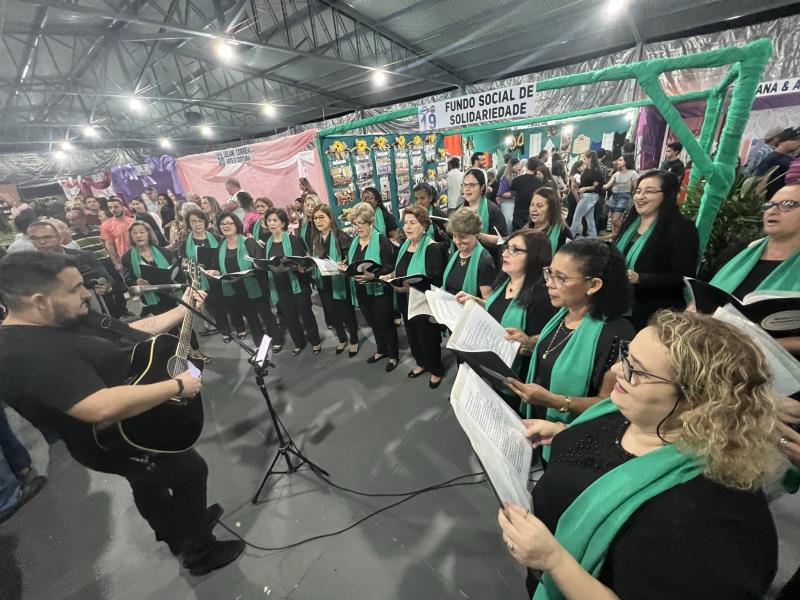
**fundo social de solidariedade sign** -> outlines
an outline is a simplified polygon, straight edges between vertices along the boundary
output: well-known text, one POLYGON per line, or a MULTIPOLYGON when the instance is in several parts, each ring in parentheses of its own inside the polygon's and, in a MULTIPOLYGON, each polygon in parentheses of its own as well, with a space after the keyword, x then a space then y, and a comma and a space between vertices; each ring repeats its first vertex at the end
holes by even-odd
POLYGON ((476 93, 423 105, 418 108, 419 127, 421 131, 425 131, 460 127, 492 121, 512 119, 522 119, 536 116, 538 109, 536 98, 536 83, 525 84, 476 93))

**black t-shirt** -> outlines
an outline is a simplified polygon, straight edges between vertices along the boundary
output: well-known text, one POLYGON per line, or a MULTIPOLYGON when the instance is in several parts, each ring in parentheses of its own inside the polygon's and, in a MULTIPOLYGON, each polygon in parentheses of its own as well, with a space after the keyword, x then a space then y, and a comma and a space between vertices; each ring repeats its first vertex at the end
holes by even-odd
MULTIPOLYGON (((380 250, 380 264, 392 267, 395 263, 395 256, 396 248, 386 235, 380 234, 378 238, 380 250)), ((348 261, 353 263, 364 260, 366 252, 368 246, 361 247, 358 236, 352 240, 351 246, 355 243, 355 250, 352 261, 348 261)), ((362 285, 356 285, 356 291, 360 303, 367 295, 366 286, 362 285)), ((383 295, 387 295, 385 291, 383 295)), ((391 294, 387 294, 390 298, 391 294)))
MULTIPOLYGON (((444 261, 441 247, 435 243, 429 243, 425 250, 425 263, 426 275, 433 281, 432 285, 440 287, 444 269, 444 261)), ((408 274, 408 268, 414 253, 408 250, 399 259, 395 268, 395 277, 401 277, 408 274)), ((397 293, 399 307, 403 313, 407 312, 408 300, 408 293, 397 293)))
POLYGON ((385 235, 387 235, 393 231, 398 230, 398 225, 397 221, 394 216, 391 212, 382 207, 381 208, 384 219, 384 223, 386 228, 385 235))
POLYGON ((660 166, 660 170, 670 171, 674 173, 678 178, 681 183, 685 172, 685 166, 682 160, 677 158, 670 161, 665 159, 660 166))
POLYGON ((602 186, 605 182, 605 177, 599 167, 591 170, 586 168, 581 174, 579 187, 584 188, 594 187, 594 190, 588 190, 584 193, 600 193, 602 190, 602 186))
POLYGON ((732 295, 741 300, 748 294, 754 291, 783 261, 779 260, 767 260, 759 259, 750 272, 733 292, 732 295))
MULTIPOLYGON (((293 295, 290 276, 288 272, 283 273, 273 273, 273 280, 280 295, 290 299, 293 295)), ((283 236, 288 236, 291 244, 292 256, 305 256, 307 254, 304 242, 298 237, 290 235, 285 231, 283 236)), ((285 256, 282 244, 273 242, 267 258, 280 257, 285 256)), ((294 274, 301 287, 303 292, 310 293, 308 275, 299 273, 294 274)))
MULTIPOLYGON (((66 328, 45 326, 9 325, 0 327, 0 370, 3 382, 3 400, 37 427, 57 433, 64 440, 75 459, 89 467, 95 467, 110 457, 94 443, 92 424, 71 417, 65 413, 77 403, 99 390, 123 384, 127 378, 131 353, 134 343, 107 332, 85 325, 74 328, 66 328)), ((148 336, 138 331, 138 336, 143 339, 148 336)))
MULTIPOLYGON (((691 599, 716 600, 762 598, 777 571, 777 533, 765 498, 762 492, 753 493, 734 490, 700 476, 659 494, 639 507, 627 520, 610 544, 598 579, 624 600, 645 598, 655 600, 691 599)), ((567 429, 554 438, 548 467, 533 491, 533 503, 537 515, 553 533, 563 513, 584 490, 605 474, 635 457, 624 450, 618 442, 629 424, 621 413, 613 413, 567 429)))
MULTIPOLYGON (((489 252, 483 252, 479 259, 477 273, 477 281, 478 287, 485 286, 491 287, 496 277, 497 273, 495 263, 489 252)), ((462 266, 457 258, 454 264, 448 275, 448 278, 444 285, 445 290, 451 294, 455 294, 462 290, 467 271, 469 264, 469 260, 462 266)), ((479 288, 477 291, 479 296, 480 291, 479 288)))
POLYGON ((537 175, 526 173, 514 178, 511 182, 509 190, 514 193, 514 208, 512 229, 515 230, 522 228, 528 222, 530 206, 533 194, 540 187, 544 186, 544 180, 537 175))
MULTIPOLYGON (((526 309, 526 320, 525 333, 529 336, 538 335, 541 330, 556 312, 550 301, 547 289, 543 284, 535 288, 533 301, 526 309)), ((501 324, 503 316, 511 302, 512 298, 506 298, 504 292, 493 301, 487 310, 494 319, 501 324)))

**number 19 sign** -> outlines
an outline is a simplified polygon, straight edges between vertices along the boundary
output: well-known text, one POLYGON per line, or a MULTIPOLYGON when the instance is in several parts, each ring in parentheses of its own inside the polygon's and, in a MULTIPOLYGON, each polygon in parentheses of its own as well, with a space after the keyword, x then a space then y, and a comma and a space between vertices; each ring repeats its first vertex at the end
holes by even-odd
POLYGON ((421 131, 426 131, 468 126, 474 124, 500 120, 529 118, 538 115, 535 83, 521 85, 482 92, 423 105, 418 108, 419 127, 421 131))

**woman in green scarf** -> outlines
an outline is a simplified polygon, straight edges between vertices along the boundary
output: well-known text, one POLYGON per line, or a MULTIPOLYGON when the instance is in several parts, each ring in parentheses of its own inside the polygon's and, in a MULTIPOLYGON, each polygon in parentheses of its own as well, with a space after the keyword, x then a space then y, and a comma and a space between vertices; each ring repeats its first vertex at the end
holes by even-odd
POLYGON ((565 244, 573 238, 572 233, 565 223, 563 214, 561 210, 561 201, 558 191, 549 187, 541 187, 534 192, 529 209, 530 220, 527 228, 544 233, 549 240, 552 256, 565 244))
POLYGON ((632 339, 634 332, 629 322, 621 316, 629 310, 631 293, 623 257, 615 248, 594 238, 582 238, 565 245, 553 258, 544 275, 551 303, 558 311, 543 327, 536 342, 525 382, 510 380, 506 383, 524 402, 524 413, 529 419, 535 415, 553 421, 570 422, 579 414, 606 396, 613 384, 613 377, 605 376, 616 359, 620 342, 632 339))
MULTIPOLYGON (((414 204, 421 207, 427 211, 429 217, 435 217, 444 219, 448 216, 436 206, 437 192, 435 188, 426 182, 420 182, 414 186, 413 190, 414 196, 414 204)), ((444 221, 437 223, 430 219, 431 222, 426 231, 428 237, 438 243, 442 244, 445 248, 449 247, 451 240, 446 234, 445 223, 444 221)))
MULTIPOLYGON (((304 349, 307 341, 311 343, 313 354, 318 355, 321 351, 321 342, 317 323, 312 310, 310 282, 310 272, 292 271, 284 266, 268 272, 272 303, 277 305, 282 328, 288 328, 295 346, 291 354, 297 355, 304 349)), ((266 258, 289 256, 307 256, 306 246, 299 238, 288 233, 289 219, 285 210, 277 208, 266 210, 264 217, 271 236, 267 239, 264 251, 266 258)), ((282 337, 278 344, 282 344, 282 337)))
POLYGON ((303 199, 303 213, 300 222, 298 234, 300 238, 304 243, 309 252, 312 247, 314 238, 317 237, 317 230, 313 219, 313 215, 317 207, 321 205, 321 201, 317 195, 309 192, 303 199))
MULTIPOLYGON (((373 364, 387 357, 386 373, 396 369, 399 359, 397 328, 394 321, 394 303, 392 290, 381 283, 374 283, 375 277, 374 273, 365 272, 348 280, 354 305, 359 308, 374 334, 376 351, 366 362, 373 364)), ((357 234, 353 240, 348 251, 347 262, 349 264, 365 260, 371 260, 384 266, 395 265, 395 248, 388 238, 374 229, 375 211, 369 203, 361 202, 352 207, 350 218, 357 234)))
MULTIPOLYGON (((710 281, 711 284, 741 299, 751 292, 765 290, 774 290, 800 292, 800 183, 782 187, 764 207, 763 220, 763 231, 767 237, 755 241, 725 264, 710 281)), ((777 339, 785 348, 796 356, 800 356, 800 337, 794 336, 777 339)))
POLYGON ((478 241, 478 236, 481 231, 481 221, 477 214, 465 207, 456 210, 449 218, 448 229, 451 235, 455 249, 446 266, 443 278, 443 288, 448 292, 455 295, 460 292, 486 300, 492 292, 492 287, 497 275, 497 270, 491 256, 478 241))
MULTIPOLYGON (((347 282, 344 275, 322 276, 318 272, 315 281, 322 305, 337 335, 338 343, 336 350, 337 355, 343 352, 349 339, 350 344, 349 357, 355 356, 359 350, 358 325, 347 282)), ((313 221, 317 232, 310 249, 313 256, 322 259, 329 259, 338 264, 343 264, 352 240, 352 238, 338 228, 328 205, 320 205, 313 212, 313 221)))
POLYGON ((400 238, 400 233, 397 222, 393 214, 385 208, 384 201, 380 192, 375 187, 367 187, 361 193, 361 201, 368 203, 374 210, 375 218, 373 227, 378 233, 386 236, 391 240, 399 242, 400 238))
POLYGON ((482 225, 478 240, 490 253, 499 267, 502 260, 501 255, 501 248, 497 245, 507 234, 507 227, 505 217, 497 205, 486 198, 487 185, 485 172, 481 169, 474 168, 468 170, 464 175, 462 182, 463 195, 465 199, 465 206, 477 213, 481 220, 482 225))
POLYGON ((634 196, 634 207, 623 220, 614 243, 624 256, 628 271, 628 277, 634 289, 634 305, 630 320, 636 330, 640 330, 657 310, 671 308, 683 310, 685 306, 683 277, 695 277, 698 262, 699 236, 693 222, 680 213, 678 202, 680 182, 673 172, 653 170, 646 173, 639 179, 634 196))
POLYGON ((771 387, 772 376, 762 353, 734 327, 699 314, 661 312, 620 353, 620 360, 612 369, 614 384, 609 398, 588 409, 570 425, 537 420, 524 422, 533 445, 552 445, 551 463, 533 490, 534 513, 509 503, 497 514, 504 541, 513 558, 530 569, 527 587, 534 600, 637 598, 696 599, 763 598, 777 569, 777 535, 762 487, 779 477, 787 465, 780 452, 777 401, 771 387))
MULTIPOLYGON (((395 272, 382 278, 387 279, 419 274, 424 275, 431 279, 434 286, 440 286, 444 264, 443 248, 426 234, 430 223, 428 212, 423 206, 413 205, 405 209, 403 215, 403 229, 407 239, 399 250, 395 265, 395 272)), ((408 295, 411 288, 405 283, 402 287, 395 287, 399 306, 404 321, 409 347, 417 365, 407 376, 415 379, 426 372, 430 372, 429 386, 432 390, 439 386, 444 375, 441 353, 442 327, 432 322, 425 316, 408 320, 408 295)))
POLYGON ((264 216, 267 210, 273 207, 272 201, 267 197, 258 197, 254 202, 257 214, 260 216, 253 224, 250 231, 250 235, 257 241, 262 248, 265 246, 269 233, 264 216))
MULTIPOLYGON (((151 283, 142 277, 141 267, 145 265, 167 271, 172 270, 175 260, 175 255, 171 250, 158 246, 155 233, 150 225, 142 221, 134 221, 128 229, 128 236, 130 244, 130 250, 124 254, 121 260, 123 267, 124 278, 128 286, 147 286, 151 283)), ((150 293, 140 296, 143 305, 142 316, 162 314, 178 305, 176 301, 171 295, 150 293)))

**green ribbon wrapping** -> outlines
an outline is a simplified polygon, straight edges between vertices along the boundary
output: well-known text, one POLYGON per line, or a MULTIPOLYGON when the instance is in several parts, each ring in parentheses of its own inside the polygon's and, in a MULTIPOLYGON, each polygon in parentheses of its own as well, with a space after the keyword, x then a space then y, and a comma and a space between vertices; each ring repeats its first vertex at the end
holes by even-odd
MULTIPOLYGON (((197 263, 197 246, 191 234, 189 235, 185 243, 185 253, 188 259, 197 263)), ((210 248, 218 248, 219 243, 215 237, 210 232, 206 231, 206 239, 210 248)), ((200 277, 200 289, 207 292, 210 286, 207 276, 201 272, 200 277)))
MULTIPOLYGON (((768 237, 755 241, 723 266, 709 283, 731 294, 745 279, 761 257, 768 242, 768 237)), ((756 290, 800 291, 800 251, 798 251, 785 260, 757 286, 756 290)))
MULTIPOLYGON (((344 275, 335 275, 324 277, 320 273, 319 269, 315 269, 315 281, 318 289, 322 289, 325 285, 325 279, 329 280, 332 287, 332 294, 334 299, 339 300, 346 299, 346 281, 344 275)), ((338 264, 342 260, 338 245, 338 241, 334 233, 332 229, 329 232, 329 245, 328 258, 338 264)), ((317 258, 321 258, 319 255, 317 258)))
MULTIPOLYGON (((251 269, 252 265, 246 258, 246 254, 245 237, 241 235, 237 235, 237 264, 240 271, 251 269)), ((260 297, 263 293, 255 278, 249 277, 243 280, 248 298, 252 299, 260 297)), ((227 274, 226 261, 227 243, 221 243, 219 246, 219 266, 221 274, 227 274)), ((222 283, 223 296, 231 296, 236 293, 232 285, 228 283, 222 283)))
MULTIPOLYGON (((658 449, 628 461, 606 473, 591 484, 572 502, 559 519, 555 534, 556 539, 587 572, 597 578, 602 568, 608 548, 629 519, 642 505, 665 491, 694 479, 702 474, 704 464, 696 458, 681 452, 671 443, 658 449)), ((573 421, 572 427, 619 410, 609 399, 605 399, 586 410, 573 421)), ((549 574, 545 572, 532 600, 563 600, 564 596, 549 574)))
MULTIPOLYGON (((477 274, 481 256, 485 252, 485 248, 477 241, 476 245, 470 257, 464 280, 462 284, 461 291, 474 296, 480 296, 478 286, 477 274)), ((445 287, 447 279, 455 263, 460 258, 457 250, 451 257, 444 272, 442 286, 445 287)))
MULTIPOLYGON (((381 265, 380 244, 380 234, 374 227, 371 236, 365 252, 364 260, 371 260, 381 265)), ((377 283, 368 283, 363 285, 365 285, 367 294, 371 296, 384 295, 384 285, 377 283)), ((359 305, 356 290, 356 281, 350 277, 349 282, 350 286, 352 303, 357 309, 359 305)), ((348 264, 352 263, 357 248, 359 244, 358 238, 355 238, 351 244, 348 254, 348 264)))
POLYGON ((615 245, 621 252, 625 254, 626 264, 629 269, 634 270, 636 262, 653 231, 656 224, 655 220, 644 233, 636 241, 626 253, 625 248, 635 234, 641 222, 641 218, 637 217, 632 223, 620 236, 615 245))
MULTIPOLYGON (((160 269, 170 269, 170 264, 156 246, 149 245, 149 247, 155 266, 160 269)), ((134 246, 131 250, 131 263, 133 272, 137 279, 141 279, 141 255, 134 246)), ((157 294, 153 293, 147 293, 142 296, 142 301, 145 305, 150 306, 158 304, 159 298, 157 294)))
MULTIPOLYGON (((277 305, 279 299, 277 289, 275 283, 275 276, 271 271, 267 271, 270 287, 270 298, 273 306, 277 305)), ((290 238, 288 232, 283 232, 281 242, 283 253, 285 257, 292 256, 292 247, 290 238)), ((289 277, 291 284, 292 294, 298 294, 302 292, 301 287, 295 274, 289 271, 289 277)), ((271 235, 265 244, 265 255, 269 259, 269 253, 273 243, 273 238, 271 235)))

